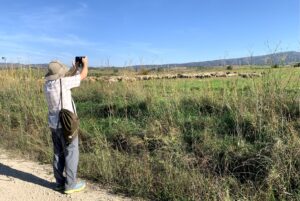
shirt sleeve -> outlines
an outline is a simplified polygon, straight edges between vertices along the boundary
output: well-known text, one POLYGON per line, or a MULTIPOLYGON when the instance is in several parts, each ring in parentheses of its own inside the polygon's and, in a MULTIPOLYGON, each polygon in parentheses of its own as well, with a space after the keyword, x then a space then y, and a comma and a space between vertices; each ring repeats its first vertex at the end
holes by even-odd
POLYGON ((70 89, 75 88, 80 86, 81 80, 80 74, 78 74, 70 77, 66 77, 62 78, 65 88, 70 89))

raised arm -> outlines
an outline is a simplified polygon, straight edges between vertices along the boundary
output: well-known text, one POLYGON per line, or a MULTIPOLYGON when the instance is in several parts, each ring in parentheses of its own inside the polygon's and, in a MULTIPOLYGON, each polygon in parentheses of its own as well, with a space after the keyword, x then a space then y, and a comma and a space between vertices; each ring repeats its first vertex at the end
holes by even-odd
POLYGON ((82 59, 83 67, 81 73, 80 72, 81 80, 82 80, 86 78, 88 73, 88 60, 87 56, 83 58, 82 59))

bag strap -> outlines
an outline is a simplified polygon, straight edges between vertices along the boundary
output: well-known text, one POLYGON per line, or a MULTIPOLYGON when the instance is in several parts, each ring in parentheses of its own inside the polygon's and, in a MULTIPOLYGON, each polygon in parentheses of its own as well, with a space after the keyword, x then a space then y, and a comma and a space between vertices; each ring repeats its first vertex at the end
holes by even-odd
MULTIPOLYGON (((63 108, 63 104, 62 95, 62 87, 61 78, 60 80, 60 98, 61 110, 63 108)), ((57 126, 56 130, 57 129, 59 128, 60 117, 58 117, 57 126)))
MULTIPOLYGON (((62 82, 60 78, 60 97, 61 105, 61 109, 63 109, 63 105, 62 90, 62 82)), ((77 114, 74 104, 73 98, 71 96, 71 102, 73 110, 73 114, 74 112, 77 116, 77 114)))
POLYGON ((72 107, 73 109, 73 113, 76 114, 77 117, 77 112, 75 107, 74 104, 73 98, 71 98, 72 107))
POLYGON ((61 109, 63 109, 63 105, 62 92, 62 82, 60 78, 60 97, 61 105, 61 109))

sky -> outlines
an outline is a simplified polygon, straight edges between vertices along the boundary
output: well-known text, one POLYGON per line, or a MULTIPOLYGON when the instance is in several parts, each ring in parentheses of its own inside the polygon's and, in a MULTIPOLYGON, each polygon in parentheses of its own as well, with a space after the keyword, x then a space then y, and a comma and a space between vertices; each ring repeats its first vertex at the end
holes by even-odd
POLYGON ((47 63, 56 58, 70 66, 75 56, 88 55, 90 66, 126 66, 130 65, 180 63, 242 57, 253 55, 260 55, 282 51, 300 51, 300 0, 147 0, 91 0, 87 1, 65 0, 38 1, 30 0, 0 0, 0 57, 7 57, 7 62, 34 63, 47 63))

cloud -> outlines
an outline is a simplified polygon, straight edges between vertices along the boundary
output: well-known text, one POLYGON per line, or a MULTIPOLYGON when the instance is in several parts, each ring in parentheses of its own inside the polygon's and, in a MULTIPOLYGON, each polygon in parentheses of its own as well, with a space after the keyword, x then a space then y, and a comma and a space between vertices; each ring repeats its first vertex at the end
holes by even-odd
POLYGON ((82 9, 87 9, 88 7, 88 5, 87 4, 83 2, 79 2, 79 6, 80 5, 82 9))
POLYGON ((42 44, 46 44, 52 46, 57 46, 57 45, 61 46, 82 47, 91 47, 96 45, 96 43, 94 42, 88 41, 81 38, 77 36, 72 34, 68 34, 64 36, 58 37, 56 37, 44 34, 41 35, 37 34, 24 34, 20 33, 16 34, 0 33, 0 37, 1 45, 3 45, 3 43, 10 44, 13 46, 21 44, 29 43, 42 44))
POLYGON ((64 62, 69 63, 73 58, 75 54, 79 54, 84 53, 88 54, 95 58, 97 55, 102 54, 107 52, 108 45, 102 44, 101 43, 83 39, 73 34, 70 34, 58 37, 44 34, 28 34, 22 33, 12 34, 0 32, 0 56, 6 56, 9 62, 19 62, 20 60, 24 63, 44 63, 50 60, 54 59, 58 59, 64 62))
POLYGON ((164 59, 166 55, 173 54, 176 50, 172 48, 162 47, 158 47, 151 43, 146 41, 136 41, 138 42, 130 41, 118 41, 117 44, 111 44, 112 46, 111 52, 106 52, 108 53, 112 53, 113 57, 111 60, 116 61, 118 61, 116 65, 125 66, 129 65, 152 64, 159 64, 164 63, 164 59), (114 48, 116 46, 119 48, 114 48))
POLYGON ((123 44, 128 48, 138 52, 140 51, 156 55, 161 55, 169 53, 174 51, 176 50, 172 48, 168 48, 158 47, 154 46, 152 43, 146 42, 138 42, 126 41, 122 41, 123 44))
MULTIPOLYGON (((73 4, 73 7, 68 6, 68 7, 60 5, 49 6, 45 7, 33 8, 34 10, 27 12, 22 9, 17 13, 17 11, 5 13, 11 18, 15 20, 8 20, 12 26, 16 26, 23 30, 27 30, 39 32, 55 33, 59 33, 67 30, 72 28, 76 26, 77 19, 78 19, 86 15, 88 10, 88 5, 82 2, 77 4, 73 4)), ((2 16, 6 18, 8 16, 2 16)))
POLYGON ((101 52, 105 52, 104 46, 96 42, 91 41, 83 39, 78 36, 74 35, 55 36, 48 34, 42 34, 36 33, 32 34, 22 33, 11 34, 2 32, 0 35, 0 56, 6 56, 8 62, 34 63, 46 63, 53 59, 59 59, 67 64, 71 64, 71 61, 76 54, 87 54, 94 58, 101 52))

